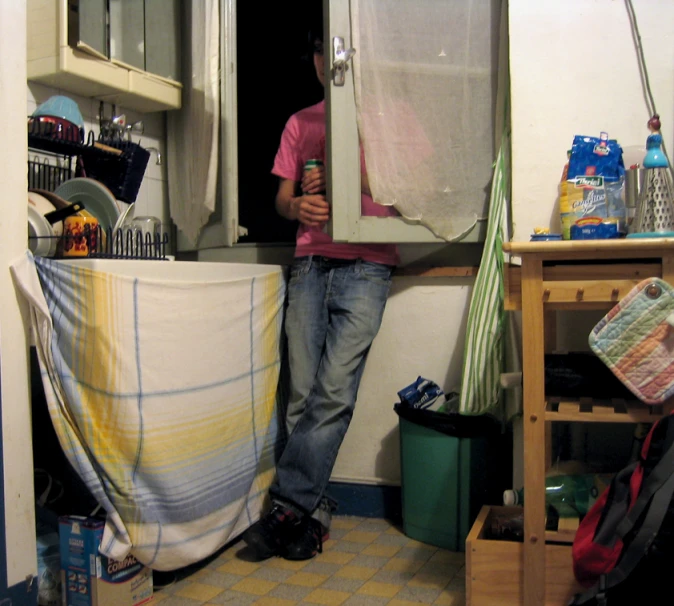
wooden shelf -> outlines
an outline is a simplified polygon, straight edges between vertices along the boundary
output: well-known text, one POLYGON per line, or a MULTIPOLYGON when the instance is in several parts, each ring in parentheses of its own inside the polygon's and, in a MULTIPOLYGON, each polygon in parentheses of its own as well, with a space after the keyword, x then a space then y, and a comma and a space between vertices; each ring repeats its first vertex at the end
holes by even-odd
MULTIPOLYGON (((524 443, 523 484, 528 495, 523 513, 523 541, 521 548, 523 582, 507 603, 528 606, 567 603, 559 599, 559 589, 572 591, 573 577, 570 542, 575 535, 575 529, 566 527, 554 533, 545 530, 545 479, 551 456, 549 430, 552 422, 651 423, 673 410, 671 402, 655 408, 636 401, 559 398, 545 396, 545 353, 554 349, 556 326, 554 312, 561 310, 609 310, 627 295, 633 286, 648 278, 658 277, 674 285, 674 238, 640 239, 540 242, 508 242, 503 245, 504 252, 510 254, 510 264, 505 267, 505 306, 507 310, 521 310, 523 392, 523 439, 524 443), (553 587, 550 583, 552 574, 567 586, 553 587), (558 557, 552 548, 568 550, 568 556, 558 557)), ((470 606, 496 604, 489 581, 472 575, 468 577, 468 595, 484 594, 488 598, 470 606)), ((484 564, 501 565, 497 557, 484 564)))
MULTIPOLYGON (((644 279, 651 277, 662 277, 662 263, 643 262, 634 263, 598 263, 576 266, 561 264, 543 266, 543 278, 541 299, 547 310, 577 309, 579 304, 583 304, 583 309, 610 309, 630 290, 644 279)), ((505 309, 509 311, 522 310, 521 290, 521 267, 514 265, 507 265, 505 269, 505 309)))
POLYGON ((588 422, 615 423, 652 423, 674 410, 674 403, 670 403, 660 406, 650 406, 638 401, 631 401, 620 399, 599 400, 588 398, 571 399, 567 398, 551 398, 546 398, 545 415, 545 421, 588 422))

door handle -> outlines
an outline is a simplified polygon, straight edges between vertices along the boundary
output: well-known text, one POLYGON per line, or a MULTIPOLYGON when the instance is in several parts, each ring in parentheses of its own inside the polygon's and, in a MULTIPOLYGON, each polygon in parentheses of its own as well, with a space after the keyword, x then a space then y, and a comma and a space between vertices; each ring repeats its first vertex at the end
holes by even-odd
POLYGON ((344 40, 342 37, 333 37, 333 68, 332 77, 335 86, 344 86, 345 80, 345 75, 348 68, 347 62, 352 58, 356 51, 354 48, 345 49, 344 40))

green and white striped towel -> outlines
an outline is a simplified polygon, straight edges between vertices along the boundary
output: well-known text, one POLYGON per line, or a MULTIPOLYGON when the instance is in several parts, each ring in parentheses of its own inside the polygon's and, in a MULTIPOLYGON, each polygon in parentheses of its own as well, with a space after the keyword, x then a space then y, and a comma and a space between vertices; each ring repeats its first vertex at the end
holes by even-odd
POLYGON ((509 163, 510 149, 509 137, 507 133, 503 135, 496 161, 491 191, 487 233, 484 245, 483 254, 473 291, 470 304, 465 344, 459 409, 459 413, 472 415, 494 412, 500 401, 500 381, 504 360, 504 276, 503 271, 504 261, 502 245, 506 228, 510 167, 509 163))

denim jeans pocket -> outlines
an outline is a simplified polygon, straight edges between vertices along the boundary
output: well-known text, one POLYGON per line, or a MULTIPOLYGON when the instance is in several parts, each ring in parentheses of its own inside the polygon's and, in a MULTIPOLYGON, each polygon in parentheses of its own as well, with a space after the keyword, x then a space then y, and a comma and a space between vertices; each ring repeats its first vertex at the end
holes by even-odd
POLYGON ((309 271, 311 264, 311 257, 299 257, 294 260, 290 270, 290 280, 294 282, 302 279, 309 271))
POLYGON ((372 262, 362 261, 357 265, 357 274, 362 277, 373 283, 385 286, 390 286, 392 278, 391 277, 394 268, 391 266, 372 262))

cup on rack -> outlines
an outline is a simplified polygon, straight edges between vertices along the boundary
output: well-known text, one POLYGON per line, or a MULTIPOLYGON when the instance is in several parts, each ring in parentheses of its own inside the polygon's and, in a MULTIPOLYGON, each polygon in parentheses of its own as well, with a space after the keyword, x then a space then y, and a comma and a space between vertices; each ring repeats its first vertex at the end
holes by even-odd
POLYGON ((98 230, 99 224, 97 219, 90 215, 85 216, 76 215, 67 217, 64 221, 63 257, 86 257, 98 250, 98 230))
POLYGON ((159 218, 152 216, 139 216, 133 218, 128 228, 131 235, 132 247, 132 254, 137 257, 148 258, 157 256, 157 248, 161 239, 160 234, 161 222, 159 218))

